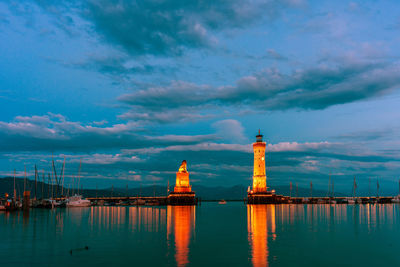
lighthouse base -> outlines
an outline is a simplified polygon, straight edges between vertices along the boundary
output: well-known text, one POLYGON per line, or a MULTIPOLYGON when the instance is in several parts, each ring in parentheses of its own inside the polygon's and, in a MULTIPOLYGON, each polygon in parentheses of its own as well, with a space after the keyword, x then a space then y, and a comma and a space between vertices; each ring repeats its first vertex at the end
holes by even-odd
POLYGON ((248 193, 247 202, 247 204, 277 204, 288 203, 289 198, 284 196, 278 195, 276 195, 274 191, 265 191, 267 192, 248 193))
POLYGON ((195 196, 195 192, 171 192, 168 197, 168 205, 197 205, 197 203, 198 199, 195 196))

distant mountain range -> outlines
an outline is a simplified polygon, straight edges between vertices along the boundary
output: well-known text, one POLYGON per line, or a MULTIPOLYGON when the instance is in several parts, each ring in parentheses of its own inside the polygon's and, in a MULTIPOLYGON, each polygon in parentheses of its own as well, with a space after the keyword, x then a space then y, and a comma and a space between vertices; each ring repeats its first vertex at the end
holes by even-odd
MULTIPOLYGON (((92 189, 85 189, 79 190, 85 197, 106 196, 163 196, 167 195, 167 190, 166 186, 154 185, 156 186, 145 186, 138 188, 122 188, 92 189)), ((241 200, 245 198, 247 194, 247 187, 242 185, 238 185, 230 187, 224 187, 220 186, 214 187, 210 187, 198 185, 193 185, 192 189, 196 192, 196 196, 200 197, 203 200, 218 200, 222 199, 229 200, 241 200)), ((53 193, 54 197, 57 191, 59 196, 62 191, 64 195, 68 194, 71 195, 78 192, 77 189, 62 188, 61 186, 52 186, 46 183, 37 182, 36 191, 37 198, 42 198, 42 194, 46 198, 50 197, 53 193)), ((7 177, 3 178, 0 178, 0 197, 4 197, 5 193, 12 195, 13 191, 13 183, 14 179, 11 177, 7 177)), ((24 179, 20 178, 16 178, 16 185, 17 195, 22 197, 24 188, 24 179)), ((286 195, 290 194, 290 186, 275 186, 274 188, 277 194, 286 195)), ((31 191, 31 197, 35 197, 35 182, 27 179, 25 189, 31 191)), ((302 197, 307 197, 311 194, 309 189, 299 187, 298 190, 297 196, 302 197)), ((313 190, 313 197, 326 196, 327 192, 320 190, 313 190)), ((293 187, 292 196, 296 197, 296 191, 293 187)), ((335 193, 335 196, 344 196, 344 194, 339 193, 335 193)), ((172 185, 169 190, 173 190, 172 185)))

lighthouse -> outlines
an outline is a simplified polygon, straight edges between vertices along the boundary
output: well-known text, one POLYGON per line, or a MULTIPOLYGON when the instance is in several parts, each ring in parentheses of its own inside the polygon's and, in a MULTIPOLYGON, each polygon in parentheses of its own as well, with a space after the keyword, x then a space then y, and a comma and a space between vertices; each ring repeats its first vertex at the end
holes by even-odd
POLYGON ((275 194, 275 190, 268 191, 267 184, 266 169, 265 162, 265 158, 266 142, 263 141, 263 136, 259 130, 256 138, 256 142, 253 143, 254 160, 253 173, 253 180, 252 189, 249 188, 248 192, 247 203, 250 204, 260 204, 279 203, 283 200, 282 196, 278 196, 275 194))
POLYGON ((258 135, 256 137, 256 141, 253 145, 254 158, 253 179, 253 193, 263 193, 267 192, 266 175, 265 160, 265 156, 266 142, 263 142, 263 134, 262 136, 259 129, 258 135))

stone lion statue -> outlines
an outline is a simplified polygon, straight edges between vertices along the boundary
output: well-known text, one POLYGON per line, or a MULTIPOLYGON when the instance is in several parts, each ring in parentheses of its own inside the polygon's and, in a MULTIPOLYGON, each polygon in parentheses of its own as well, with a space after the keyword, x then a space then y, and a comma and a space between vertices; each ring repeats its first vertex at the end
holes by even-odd
POLYGON ((187 164, 186 160, 183 160, 179 168, 179 172, 187 172, 187 164))

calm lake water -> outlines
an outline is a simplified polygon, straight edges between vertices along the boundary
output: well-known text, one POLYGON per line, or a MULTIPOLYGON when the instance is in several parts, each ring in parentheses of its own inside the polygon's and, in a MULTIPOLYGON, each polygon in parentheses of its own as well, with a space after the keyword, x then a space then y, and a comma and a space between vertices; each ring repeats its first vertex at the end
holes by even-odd
POLYGON ((98 207, 49 210, 31 210, 29 214, 17 213, 0 213, 0 266, 158 266, 354 266, 400 266, 400 205, 245 205, 239 202, 229 203, 220 206, 216 203, 204 203, 196 207, 98 207), (78 250, 86 246, 90 249, 78 250))

